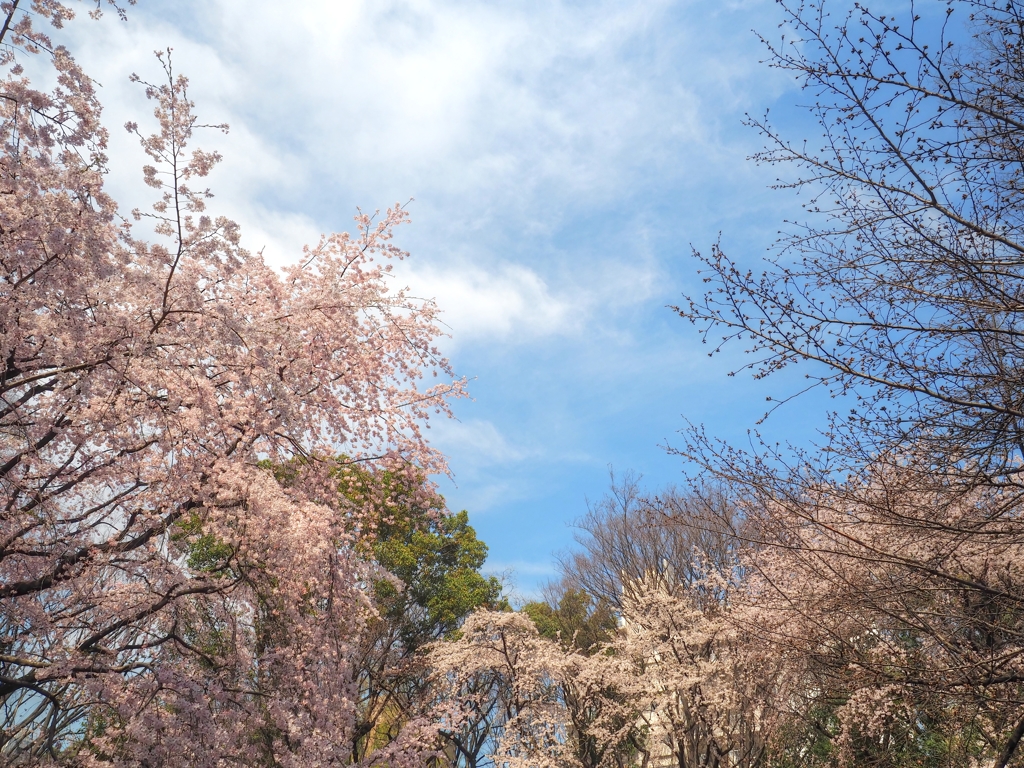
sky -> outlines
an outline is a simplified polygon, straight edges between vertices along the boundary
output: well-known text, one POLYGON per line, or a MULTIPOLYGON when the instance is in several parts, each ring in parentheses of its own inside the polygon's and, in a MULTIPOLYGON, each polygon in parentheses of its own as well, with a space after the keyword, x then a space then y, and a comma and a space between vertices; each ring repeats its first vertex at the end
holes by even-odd
POLYGON ((747 160, 762 144, 756 132, 743 126, 744 113, 771 113, 796 135, 811 128, 792 80, 760 63, 766 54, 753 30, 776 36, 779 14, 772 0, 504 0, 495 3, 460 0, 140 0, 123 23, 109 12, 100 22, 76 21, 64 33, 86 70, 98 81, 112 135, 109 189, 126 209, 147 204, 140 149, 119 126, 132 119, 144 125, 151 108, 129 74, 156 81, 162 73, 152 51, 172 47, 175 70, 188 75, 199 115, 210 123, 230 123, 228 136, 213 131, 196 142, 226 158, 208 180, 216 196, 210 209, 240 222, 244 245, 277 266, 292 262, 322 232, 351 230, 353 214, 410 201, 411 222, 398 232, 398 244, 411 253, 395 279, 439 303, 450 336, 441 345, 459 375, 469 377, 472 399, 455 403, 456 420, 433 422, 429 439, 449 457, 452 477, 437 479, 452 509, 468 509, 471 523, 491 549, 486 570, 506 576, 520 598, 529 598, 554 574, 552 554, 572 545, 573 523, 608 487, 610 470, 637 472, 651 490, 682 481, 689 468, 665 448, 679 444, 687 420, 726 440, 743 443, 755 426, 768 438, 805 444, 825 421, 823 398, 801 398, 758 426, 768 396, 785 396, 800 387, 792 375, 761 382, 728 373, 744 363, 739 347, 711 360, 695 329, 667 307, 702 289, 691 249, 707 250, 718 238, 732 258, 756 266, 785 220, 799 217, 799 198, 769 188, 778 174, 747 160))

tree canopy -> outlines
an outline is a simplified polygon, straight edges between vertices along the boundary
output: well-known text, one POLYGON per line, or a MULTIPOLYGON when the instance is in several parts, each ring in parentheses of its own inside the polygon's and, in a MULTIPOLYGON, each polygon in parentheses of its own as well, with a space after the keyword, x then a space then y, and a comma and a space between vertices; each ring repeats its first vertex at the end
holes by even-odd
POLYGON ((194 145, 204 125, 168 50, 157 54, 161 80, 134 78, 153 107, 154 124, 127 123, 147 159, 141 173, 155 200, 127 214, 105 190, 108 138, 93 80, 44 30, 73 20, 73 7, 59 0, 6 0, 0 14, 0 495, 0 760, 13 766, 313 768, 331 766, 465 768, 790 768, 1024 766, 1024 330, 1021 320, 1024 267, 1024 7, 1014 0, 951 0, 878 12, 833 0, 781 4, 784 36, 766 42, 770 65, 792 74, 810 97, 823 141, 800 141, 754 118, 768 146, 757 160, 797 170, 779 186, 810 191, 806 222, 793 225, 760 275, 729 258, 721 241, 698 259, 707 290, 676 307, 717 350, 744 339, 759 378, 799 362, 810 380, 855 407, 833 416, 821 445, 797 453, 762 444, 740 451, 693 428, 680 452, 702 470, 688 486, 649 493, 629 474, 577 522, 577 549, 562 556, 546 598, 512 608, 465 511, 452 514, 430 477, 447 472, 445 459, 424 437, 430 416, 444 416, 466 388, 437 349, 438 308, 390 281, 404 206, 356 216, 353 232, 325 235, 280 271, 244 248, 238 225, 215 212, 206 180, 222 158, 194 145))

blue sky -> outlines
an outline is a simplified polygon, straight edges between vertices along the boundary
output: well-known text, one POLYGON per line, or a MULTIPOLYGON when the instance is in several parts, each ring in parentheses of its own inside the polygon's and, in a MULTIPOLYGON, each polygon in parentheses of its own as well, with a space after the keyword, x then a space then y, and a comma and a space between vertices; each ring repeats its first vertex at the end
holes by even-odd
MULTIPOLYGON (((651 487, 681 481, 685 466, 666 452, 687 417, 726 439, 742 441, 764 411, 766 396, 793 392, 793 378, 759 382, 726 374, 740 362, 739 349, 710 361, 693 328, 665 308, 699 285, 689 247, 707 248, 719 235, 731 256, 752 263, 763 256, 784 219, 799 216, 799 199, 767 189, 777 174, 745 159, 761 145, 757 134, 741 125, 743 114, 769 108, 798 133, 807 128, 792 81, 758 63, 764 53, 751 29, 775 34, 779 16, 772 0, 613 1, 307 0, 142 0, 123 24, 110 14, 100 24, 76 23, 68 31, 85 67, 100 82, 111 128, 149 114, 141 89, 128 83, 129 73, 159 77, 152 50, 172 46, 177 69, 190 76, 201 116, 232 125, 227 137, 212 132, 202 145, 222 151, 226 160, 211 179, 217 210, 241 222, 245 246, 282 265, 322 231, 349 229, 356 206, 372 209, 415 198, 399 243, 413 254, 398 276, 420 295, 437 298, 453 336, 443 345, 459 374, 470 377, 473 400, 457 404, 458 421, 434 424, 431 438, 449 457, 455 481, 440 480, 452 508, 465 508, 491 551, 489 569, 512 573, 519 594, 530 596, 551 573, 552 553, 571 544, 570 524, 608 485, 608 468, 640 472, 651 487)), ((128 209, 149 199, 140 182, 141 153, 122 130, 113 131, 111 189, 128 209)), ((779 411, 760 429, 771 438, 805 443, 823 421, 827 401, 810 397, 779 411)))

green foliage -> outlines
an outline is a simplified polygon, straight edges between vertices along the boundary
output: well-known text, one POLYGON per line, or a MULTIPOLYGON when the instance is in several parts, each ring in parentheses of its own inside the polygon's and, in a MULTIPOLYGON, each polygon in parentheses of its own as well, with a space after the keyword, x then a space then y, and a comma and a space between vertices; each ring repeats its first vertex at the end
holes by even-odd
POLYGON ((414 472, 367 468, 345 463, 345 457, 338 457, 341 464, 336 475, 340 495, 359 512, 353 519, 359 527, 359 547, 362 555, 378 564, 394 578, 381 578, 373 584, 374 597, 382 619, 396 629, 406 651, 415 650, 427 642, 452 636, 466 616, 476 608, 509 609, 501 595, 502 586, 498 578, 480 575, 488 550, 468 522, 468 512, 448 514, 443 497, 433 492, 423 477, 414 472))
POLYGON ((618 625, 617 618, 611 607, 604 600, 596 600, 582 590, 568 590, 562 597, 557 608, 546 602, 531 602, 524 605, 522 610, 532 620, 541 636, 559 640, 564 647, 590 654, 610 640, 618 625))
POLYGON ((507 603, 501 596, 502 588, 498 578, 482 576, 479 571, 486 559, 487 549, 468 522, 468 512, 462 511, 457 514, 424 519, 407 515, 380 526, 373 548, 374 559, 401 582, 401 589, 392 580, 380 580, 374 585, 381 617, 399 623, 403 642, 410 649, 427 642, 452 635, 466 615, 478 608, 507 609, 507 603))
POLYGON ((178 521, 171 539, 182 551, 186 558, 187 565, 191 570, 209 573, 217 573, 225 571, 231 558, 234 554, 234 548, 229 544, 208 533, 204 533, 202 517, 197 513, 192 513, 189 517, 178 521))
POLYGON ((379 617, 367 633, 372 647, 368 646, 360 679, 360 696, 355 754, 363 756, 380 749, 393 739, 411 709, 418 706, 426 684, 421 663, 405 664, 430 642, 455 638, 464 619, 476 609, 509 610, 499 579, 480 574, 488 549, 469 524, 466 510, 449 516, 443 498, 432 491, 425 479, 409 471, 373 470, 350 464, 341 466, 337 472, 338 492, 353 509, 352 530, 358 532, 356 548, 360 556, 377 564, 386 573, 370 585, 379 617))

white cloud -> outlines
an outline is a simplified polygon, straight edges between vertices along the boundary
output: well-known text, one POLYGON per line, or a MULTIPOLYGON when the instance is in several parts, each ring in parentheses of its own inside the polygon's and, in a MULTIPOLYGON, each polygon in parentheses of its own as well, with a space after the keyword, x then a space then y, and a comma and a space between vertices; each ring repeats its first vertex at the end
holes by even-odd
MULTIPOLYGON (((248 229, 264 224, 266 210, 303 211, 316 222, 315 230, 346 227, 354 204, 372 207, 415 196, 428 211, 441 211, 438 233, 468 241, 511 229, 544 234, 567 214, 618 199, 626 188, 662 173, 679 174, 677 146, 688 146, 690 161, 706 163, 716 153, 712 114, 699 94, 702 81, 714 81, 714 97, 740 98, 733 82, 742 69, 728 50, 699 60, 703 80, 675 70, 686 65, 692 32, 681 26, 670 48, 638 56, 638 41, 649 43, 675 4, 663 0, 635 3, 605 0, 583 5, 562 2, 468 3, 451 0, 319 0, 290 5, 263 0, 208 0, 132 9, 127 23, 72 24, 85 65, 101 82, 114 126, 147 112, 139 87, 126 84, 128 72, 160 76, 150 51, 173 45, 178 69, 190 75, 201 115, 233 124, 230 138, 204 138, 222 148, 227 161, 213 182, 222 204, 248 229)), ((280 237, 284 251, 297 251, 296 232, 280 237)), ((115 130, 117 154, 130 154, 130 143, 115 130)), ((124 166, 137 178, 133 161, 124 166)))
POLYGON ((744 161, 759 142, 736 129, 744 110, 759 111, 786 86, 785 75, 762 70, 750 27, 775 29, 772 0, 517 0, 513 3, 463 0, 149 0, 129 9, 129 21, 75 22, 66 29, 85 69, 103 85, 101 96, 112 132, 110 190, 128 209, 152 199, 141 179, 142 152, 119 125, 151 114, 141 88, 128 82, 131 71, 155 81, 161 73, 151 51, 173 45, 176 68, 191 77, 191 94, 204 121, 231 123, 231 133, 199 136, 197 143, 226 157, 210 179, 213 212, 239 221, 245 246, 279 265, 292 260, 323 231, 350 229, 357 204, 370 210, 415 197, 412 226, 400 228, 395 241, 414 256, 396 267, 395 284, 437 301, 455 339, 443 343, 460 373, 480 377, 470 387, 478 401, 458 405, 464 422, 434 421, 430 440, 450 455, 457 485, 438 480, 455 507, 478 513, 498 571, 511 566, 528 582, 552 575, 546 552, 568 543, 569 534, 555 523, 571 515, 613 455, 620 466, 646 466, 646 453, 678 427, 677 414, 713 401, 703 350, 687 327, 660 309, 680 287, 688 242, 708 242, 720 228, 773 235, 778 217, 761 217, 759 191, 775 173, 756 175, 744 161))
POLYGON ((473 464, 478 466, 519 462, 528 455, 528 451, 511 444, 490 420, 469 419, 464 421, 435 421, 432 426, 432 434, 433 442, 444 450, 454 452, 473 457, 473 464))
POLYGON ((128 23, 82 21, 68 27, 87 70, 100 82, 113 137, 111 191, 130 208, 152 197, 140 181, 141 152, 118 126, 149 113, 140 87, 126 82, 133 70, 151 81, 161 76, 151 51, 173 45, 177 69, 192 77, 192 94, 204 119, 233 125, 227 138, 212 132, 196 141, 221 151, 226 160, 211 179, 216 210, 240 221, 244 243, 278 265, 290 261, 323 231, 350 228, 355 205, 371 208, 416 196, 415 225, 400 235, 411 239, 414 256, 408 279, 416 291, 437 298, 459 344, 495 339, 505 342, 560 336, 610 319, 598 309, 643 301, 651 295, 656 267, 636 264, 637 253, 588 253, 586 271, 568 272, 573 245, 556 254, 532 252, 575 215, 587 216, 654 179, 724 173, 738 159, 720 151, 709 97, 738 104, 750 90, 744 62, 731 49, 709 50, 698 25, 670 23, 672 13, 705 14, 708 2, 598 0, 583 5, 569 2, 471 3, 454 0, 310 0, 295 5, 262 0, 180 0, 131 8, 128 23))
POLYGON ((514 342, 547 335, 569 333, 577 327, 586 297, 579 292, 575 295, 554 292, 536 272, 523 266, 512 264, 503 264, 489 270, 466 265, 449 265, 443 268, 435 267, 414 268, 408 275, 412 292, 423 297, 435 299, 443 311, 442 319, 457 343, 470 342, 485 338, 493 338, 514 342))

